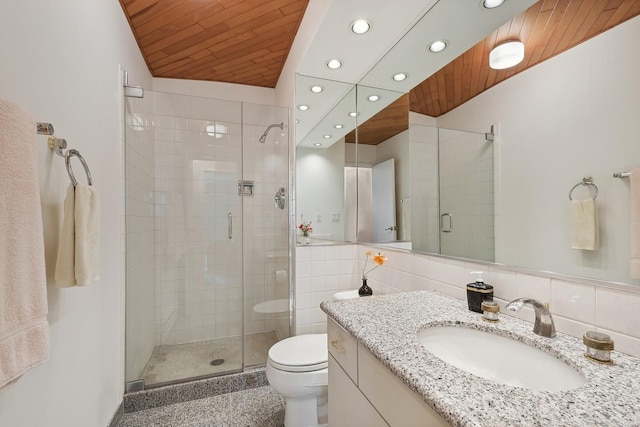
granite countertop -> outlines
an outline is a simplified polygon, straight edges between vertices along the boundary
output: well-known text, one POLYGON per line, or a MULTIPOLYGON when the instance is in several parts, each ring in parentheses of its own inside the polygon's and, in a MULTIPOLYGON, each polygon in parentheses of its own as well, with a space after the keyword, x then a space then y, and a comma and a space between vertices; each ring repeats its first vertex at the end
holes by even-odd
POLYGON ((321 304, 321 309, 351 334, 410 388, 422 396, 427 404, 454 426, 617 426, 640 426, 640 359, 616 351, 612 352, 613 365, 602 365, 591 362, 584 357, 584 345, 580 339, 560 333, 553 339, 541 337, 532 332, 533 324, 501 313, 499 323, 483 322, 480 314, 468 311, 465 302, 431 291, 416 291, 337 301, 326 301, 321 304), (454 367, 439 359, 423 348, 417 338, 417 333, 426 327, 452 324, 484 330, 518 339, 563 359, 585 376, 586 384, 573 390, 557 392, 536 391, 501 384, 476 376, 454 367))

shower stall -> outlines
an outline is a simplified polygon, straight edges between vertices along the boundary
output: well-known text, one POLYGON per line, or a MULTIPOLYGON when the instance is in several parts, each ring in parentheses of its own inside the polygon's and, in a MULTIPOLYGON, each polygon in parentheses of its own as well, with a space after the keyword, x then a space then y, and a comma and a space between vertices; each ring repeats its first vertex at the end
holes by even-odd
POLYGON ((126 315, 125 372, 127 389, 131 390, 240 371, 265 364, 269 347, 290 334, 289 242, 288 209, 285 205, 289 179, 288 109, 270 106, 148 91, 141 97, 125 97, 126 315))

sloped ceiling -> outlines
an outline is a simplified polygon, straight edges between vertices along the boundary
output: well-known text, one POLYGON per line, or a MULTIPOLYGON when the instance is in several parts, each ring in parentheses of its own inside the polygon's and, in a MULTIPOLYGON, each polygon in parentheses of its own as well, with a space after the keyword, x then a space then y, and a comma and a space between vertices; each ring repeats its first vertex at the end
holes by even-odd
POLYGON ((215 81, 274 88, 277 82, 307 6, 308 0, 119 0, 151 73, 155 77, 215 81))

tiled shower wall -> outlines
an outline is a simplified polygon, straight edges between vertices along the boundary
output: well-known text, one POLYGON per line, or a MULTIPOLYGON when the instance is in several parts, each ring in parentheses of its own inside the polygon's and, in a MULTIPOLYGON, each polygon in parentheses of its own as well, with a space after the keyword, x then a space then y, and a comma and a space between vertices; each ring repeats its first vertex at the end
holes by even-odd
POLYGON ((241 201, 237 194, 237 182, 242 175, 241 103, 154 92, 156 214, 155 221, 156 287, 155 345, 169 345, 239 335, 242 331, 242 258, 241 201), (228 231, 228 213, 237 220, 230 240, 228 231))

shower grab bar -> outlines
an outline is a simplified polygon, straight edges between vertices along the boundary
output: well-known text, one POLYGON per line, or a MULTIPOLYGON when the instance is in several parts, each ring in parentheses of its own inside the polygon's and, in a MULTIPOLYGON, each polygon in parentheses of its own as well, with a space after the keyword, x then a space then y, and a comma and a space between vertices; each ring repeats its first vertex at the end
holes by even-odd
POLYGON ((613 177, 617 178, 621 178, 630 177, 631 173, 629 172, 615 172, 613 175, 613 177))
POLYGON ((233 220, 232 213, 228 213, 228 239, 232 239, 233 235, 233 228, 232 224, 233 220))
POLYGON ((592 186, 594 189, 594 194, 592 198, 592 199, 596 199, 596 198, 598 194, 598 188, 593 182, 593 178, 591 177, 584 177, 581 182, 580 182, 573 186, 569 192, 569 200, 573 200, 572 198, 572 194, 575 189, 579 186, 592 186))

